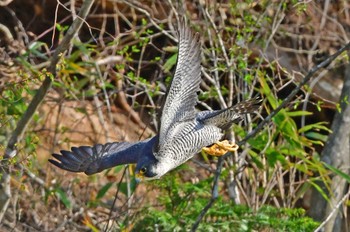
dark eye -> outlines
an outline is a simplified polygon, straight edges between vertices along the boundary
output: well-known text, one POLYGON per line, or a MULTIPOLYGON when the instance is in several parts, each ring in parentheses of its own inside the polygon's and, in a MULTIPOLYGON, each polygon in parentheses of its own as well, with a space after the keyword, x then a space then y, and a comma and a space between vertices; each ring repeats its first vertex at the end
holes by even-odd
POLYGON ((140 173, 143 174, 147 172, 147 168, 146 167, 142 167, 140 170, 140 173))

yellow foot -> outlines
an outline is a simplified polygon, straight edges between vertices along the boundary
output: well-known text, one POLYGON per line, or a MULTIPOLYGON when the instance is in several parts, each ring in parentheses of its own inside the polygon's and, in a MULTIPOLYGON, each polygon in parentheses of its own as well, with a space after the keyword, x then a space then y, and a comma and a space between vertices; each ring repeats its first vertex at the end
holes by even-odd
POLYGON ((230 143, 228 140, 225 140, 217 142, 210 147, 205 147, 201 149, 206 152, 208 154, 214 156, 221 156, 225 154, 229 151, 233 152, 238 150, 238 148, 239 148, 237 144, 230 143))

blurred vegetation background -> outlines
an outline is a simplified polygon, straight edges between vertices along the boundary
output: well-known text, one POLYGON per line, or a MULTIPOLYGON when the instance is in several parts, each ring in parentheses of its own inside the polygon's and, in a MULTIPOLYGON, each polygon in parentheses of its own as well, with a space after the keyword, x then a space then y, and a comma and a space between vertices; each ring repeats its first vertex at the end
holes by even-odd
POLYGON ((348 77, 348 56, 345 52, 324 69, 320 69, 309 83, 259 133, 236 152, 224 160, 218 184, 218 199, 212 191, 218 160, 201 154, 159 180, 136 185, 132 166, 121 166, 93 176, 66 172, 53 167, 47 161, 52 153, 75 146, 116 141, 134 141, 147 138, 156 133, 159 109, 176 64, 177 52, 177 18, 185 15, 191 28, 200 34, 202 45, 202 79, 198 110, 220 109, 257 95, 263 99, 263 106, 258 115, 251 115, 227 132, 227 136, 236 141, 242 140, 258 123, 278 106, 311 69, 348 42, 350 23, 350 4, 346 1, 298 1, 294 0, 274 1, 230 1, 208 0, 191 1, 153 0, 142 1, 96 0, 77 34, 60 57, 56 67, 56 75, 52 75, 49 68, 52 57, 85 1, 21 0, 0 1, 0 153, 4 154, 10 137, 45 78, 51 78, 52 85, 16 146, 17 154, 11 158, 5 156, 1 161, 1 176, 9 174, 10 190, 5 182, 1 182, 0 207, 0 231, 185 231, 189 230, 212 231, 313 231, 323 222, 329 222, 328 216, 335 218, 328 231, 347 231, 349 154, 338 158, 343 166, 336 165, 322 156, 324 145, 328 140, 334 115, 347 112, 349 92, 341 95, 343 84, 348 77), (334 201, 334 176, 340 177, 335 188, 342 186, 339 200, 334 201), (203 218, 199 218, 201 213, 206 212, 203 218))

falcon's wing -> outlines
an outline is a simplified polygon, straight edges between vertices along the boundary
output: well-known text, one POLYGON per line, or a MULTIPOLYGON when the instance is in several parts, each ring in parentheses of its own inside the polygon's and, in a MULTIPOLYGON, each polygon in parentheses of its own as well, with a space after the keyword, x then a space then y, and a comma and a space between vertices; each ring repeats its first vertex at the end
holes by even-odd
POLYGON ((62 169, 73 172, 84 172, 88 175, 94 174, 115 166, 132 163, 137 163, 139 155, 145 155, 152 154, 152 148, 155 140, 153 136, 153 138, 138 142, 133 143, 125 142, 118 142, 103 144, 98 144, 94 146, 88 146, 72 147, 71 151, 63 150, 62 149, 61 154, 51 154, 56 159, 49 159, 49 162, 62 169))
POLYGON ((176 131, 176 123, 194 119, 196 114, 195 107, 197 100, 197 90, 198 92, 201 79, 200 50, 201 49, 198 34, 193 34, 182 20, 179 25, 179 48, 176 68, 174 76, 167 95, 165 103, 162 110, 159 134, 159 146, 162 146, 170 134, 176 131))

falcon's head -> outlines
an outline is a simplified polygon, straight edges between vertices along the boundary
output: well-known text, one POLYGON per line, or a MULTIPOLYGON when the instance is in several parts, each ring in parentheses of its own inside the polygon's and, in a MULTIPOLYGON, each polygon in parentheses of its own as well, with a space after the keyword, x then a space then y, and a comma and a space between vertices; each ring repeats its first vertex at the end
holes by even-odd
POLYGON ((168 163, 163 161, 161 161, 155 158, 155 155, 152 154, 152 156, 146 155, 141 156, 139 161, 136 166, 135 172, 136 180, 138 181, 147 180, 158 179, 164 175, 166 173, 173 168, 172 165, 168 165, 168 163))

